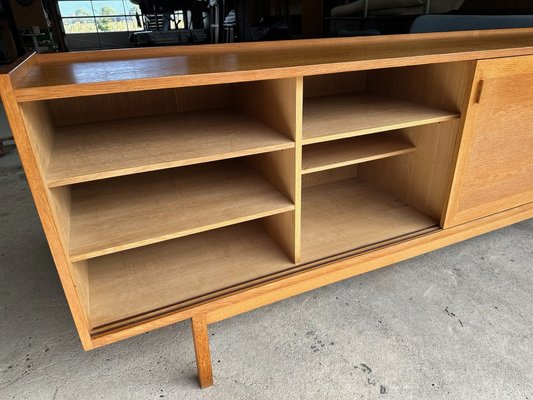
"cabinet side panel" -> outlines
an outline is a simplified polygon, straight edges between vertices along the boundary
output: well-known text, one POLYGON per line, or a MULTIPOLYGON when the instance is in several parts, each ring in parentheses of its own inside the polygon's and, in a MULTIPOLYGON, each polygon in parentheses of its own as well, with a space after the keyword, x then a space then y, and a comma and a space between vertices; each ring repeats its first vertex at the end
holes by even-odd
POLYGON ((20 110, 27 129, 27 133, 37 160, 39 170, 44 175, 50 159, 53 142, 53 130, 54 128, 50 117, 48 108, 44 102, 28 102, 20 104, 20 110))
MULTIPOLYGON (((20 105, 21 114, 25 124, 27 134, 35 154, 40 177, 46 180, 46 173, 52 150, 54 135, 54 126, 46 103, 42 102, 27 102, 20 105)), ((62 187, 50 189, 43 185, 50 204, 63 245, 66 251, 69 247, 70 213, 70 187, 62 187)))
MULTIPOLYGON (((48 138, 41 143, 33 143, 34 134, 29 132, 28 126, 38 127, 36 125, 26 124, 20 107, 15 98, 9 76, 0 75, 0 89, 4 106, 17 146, 21 160, 28 182, 55 264, 79 335, 84 349, 88 350, 94 347, 90 336, 84 308, 79 299, 72 276, 72 266, 69 261, 66 243, 63 242, 65 233, 65 229, 61 229, 55 206, 56 201, 45 185, 41 162, 46 160, 46 143, 51 144, 48 138), (36 150, 41 146, 41 150, 36 150)), ((63 195, 64 202, 69 196, 63 195)), ((45 139, 47 134, 43 133, 45 139)))
POLYGON ((72 273, 72 277, 75 288, 84 313, 85 319, 89 327, 90 323, 90 314, 89 291, 90 287, 89 282, 89 277, 88 262, 85 260, 78 262, 70 264, 70 269, 72 273))

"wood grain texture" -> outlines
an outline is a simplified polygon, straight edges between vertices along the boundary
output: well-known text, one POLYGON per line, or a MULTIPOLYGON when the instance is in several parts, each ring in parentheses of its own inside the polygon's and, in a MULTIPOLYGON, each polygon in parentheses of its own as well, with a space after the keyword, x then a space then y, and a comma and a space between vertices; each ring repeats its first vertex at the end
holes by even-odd
MULTIPOLYGON (((54 127, 46 105, 42 102, 32 102, 19 105, 26 128, 26 131, 36 158, 40 176, 46 176, 46 171, 52 157, 52 150, 54 138, 54 127)), ((46 188, 45 191, 63 244, 67 249, 69 245, 70 215, 70 188, 64 188, 53 190, 46 188)))
POLYGON ((364 91, 366 86, 367 71, 359 71, 355 72, 351 72, 332 74, 326 74, 307 76, 304 77, 304 98, 323 96, 329 96, 364 91))
POLYGON ((302 262, 309 262, 324 258, 361 247, 420 231, 436 225, 436 221, 401 201, 357 179, 339 181, 306 188, 302 194, 302 262))
POLYGON ((325 184, 326 183, 349 179, 357 177, 357 173, 358 165, 357 164, 353 165, 350 165, 343 167, 321 171, 310 174, 302 174, 302 188, 325 184))
POLYGON ((303 145, 357 136, 415 126, 451 120, 458 118, 458 113, 446 111, 413 102, 395 99, 388 97, 377 96, 367 92, 362 92, 328 96, 324 96, 305 99, 303 114, 303 145))
POLYGON ((206 313, 208 323, 213 323, 299 294, 398 262, 408 259, 427 252, 453 244, 533 217, 533 204, 528 204, 477 220, 446 229, 442 229, 415 238, 391 244, 387 246, 340 260, 319 265, 311 269, 260 284, 213 300, 207 301, 133 324, 130 324, 93 336, 94 347, 99 347, 181 321, 188 319, 200 313, 206 313))
POLYGON ((307 174, 354 164, 358 164, 374 160, 391 157, 416 151, 416 147, 398 133, 382 133, 366 136, 328 142, 305 146, 303 150, 302 174, 307 174))
POLYGON ((71 269, 73 282, 78 296, 79 301, 83 308, 84 316, 88 326, 90 326, 90 298, 89 291, 90 287, 89 282, 89 277, 88 264, 87 260, 85 260, 75 263, 71 263, 71 269))
POLYGON ((213 163, 111 179, 74 186, 72 192, 70 249, 70 260, 77 261, 150 244, 237 223, 294 210, 294 204, 256 173, 239 162, 225 161, 213 163))
POLYGON ((394 157, 376 160, 370 163, 360 164, 358 168, 358 177, 363 180, 400 199, 430 216, 439 222, 442 215, 452 168, 452 162, 457 138, 458 122, 452 121, 446 123, 410 128, 401 131, 416 147, 416 151, 394 157))
POLYGON ((93 329, 122 320, 144 314, 203 296, 213 297, 217 292, 290 268, 294 265, 289 258, 269 237, 256 221, 218 229, 131 250, 88 260, 88 276, 89 284, 91 325, 93 329))
POLYGON ((253 82, 248 82, 237 85, 234 85, 233 99, 237 107, 252 117, 266 124, 294 141, 296 140, 297 126, 297 113, 301 112, 297 104, 297 100, 300 79, 296 78, 290 78, 288 79, 264 80, 253 82))
POLYGON ((9 74, 9 78, 12 86, 12 88, 17 87, 20 83, 20 81, 24 79, 32 66, 33 68, 38 62, 37 53, 33 53, 24 55, 17 60, 9 66, 3 65, 0 70, 2 74, 9 74))
MULTIPOLYGON (((486 160, 471 168, 472 180, 465 173, 475 142, 471 122, 479 109, 501 94, 501 103, 509 102, 509 111, 520 140, 529 145, 525 127, 529 124, 531 60, 512 59, 500 64, 488 62, 471 92, 474 63, 460 61, 533 54, 533 29, 446 33, 390 37, 166 48, 33 56, 0 81, 2 96, 43 226, 85 350, 189 318, 199 318, 200 327, 245 311, 417 255, 533 216, 533 203, 529 203, 530 164, 520 164, 512 153, 507 170, 499 160, 489 174, 486 160), (295 147, 248 156, 260 174, 239 165, 238 172, 255 176, 251 183, 237 173, 208 179, 193 166, 49 189, 45 183, 56 126, 130 117, 140 110, 142 115, 197 111, 222 105, 236 107, 284 135, 295 147), (404 134, 418 147, 415 152, 359 165, 305 175, 301 177, 303 75, 330 74, 308 79, 307 103, 320 99, 313 96, 366 90, 388 100, 447 114, 445 122, 429 125, 407 125, 404 134), (297 254, 301 186, 314 202, 316 212, 311 213, 310 238, 302 231, 303 262, 295 265, 286 255, 297 254), (85 236, 103 241, 103 252, 86 253, 73 265, 69 257, 74 241, 85 236), (444 230, 433 232, 447 196, 446 181, 454 159, 458 161, 444 230), (232 240, 227 232, 253 226, 257 234, 245 232, 241 240, 232 240), (334 262, 328 255, 342 253, 351 257, 334 262), (464 188, 472 194, 461 200, 456 188, 464 188), (336 73, 351 71, 344 85, 336 73), (357 174, 360 178, 343 182, 338 179, 357 174), (310 243, 310 259, 305 255, 305 242, 310 243), (451 210, 460 205, 468 208, 464 213, 451 210), (461 138, 456 133, 465 125, 465 135, 461 138), (107 247, 117 232, 120 240, 107 247), (148 303, 136 295, 144 290, 148 303), (493 195, 504 196, 497 202, 491 201, 493 195), (214 291, 206 290, 211 278, 214 291), (234 177, 243 185, 231 185, 234 177), (476 195, 477 185, 486 186, 476 195), (469 93, 476 106, 469 104, 469 93), (509 210, 508 202, 518 206, 509 210), (285 246, 294 238, 294 246, 285 246)), ((491 129, 490 117, 504 120, 507 112, 500 104, 484 122, 491 129)), ((489 133, 492 152, 510 145, 489 133)), ((227 172, 226 161, 216 161, 217 173, 227 172)), ((385 123, 391 114, 389 109, 381 114, 385 123)), ((380 124, 375 129, 394 129, 380 124)), ((480 161, 485 152, 473 157, 480 161)))
POLYGON ((19 101, 81 96, 116 92, 135 91, 182 86, 194 86, 219 83, 259 80, 267 76, 272 79, 309 75, 452 61, 471 60, 480 58, 512 56, 533 53, 533 40, 530 29, 479 31, 401 35, 397 36, 298 41, 269 44, 250 43, 220 46, 169 47, 164 49, 146 49, 131 51, 84 52, 65 55, 38 55, 36 65, 30 65, 26 74, 18 83, 14 91, 19 101))
POLYGON ((16 101, 10 80, 9 75, 0 75, 0 93, 2 97, 2 101, 17 147, 42 226, 58 271, 59 277, 72 314, 77 331, 84 349, 89 350, 94 346, 89 333, 88 322, 84 305, 80 302, 72 274, 71 265, 66 254, 67 245, 64 241, 64 230, 58 226, 58 219, 48 191, 44 182, 43 168, 42 164, 43 160, 34 148, 39 144, 32 143, 32 134, 26 125, 23 113, 16 101))
POLYGON ((452 226, 533 201, 533 56, 499 60, 479 60, 462 137, 449 204, 445 220, 445 226, 452 226), (478 85, 483 82, 482 88, 478 85))
POLYGON ((294 148, 294 143, 263 123, 230 109, 222 109, 133 118, 61 127, 56 130, 50 163, 46 173, 48 186, 52 187, 169 168, 249 155, 290 148, 294 148))
POLYGON ((382 95, 425 104, 439 109, 456 111, 462 118, 441 123, 404 129, 403 132, 418 150, 408 154, 359 165, 358 176, 438 220, 442 220, 443 213, 448 195, 460 130, 466 114, 466 107, 471 88, 475 64, 468 62, 460 62, 410 67, 386 71, 382 70, 369 72, 367 81, 368 89, 382 95))
POLYGON ((198 381, 201 388, 206 388, 213 385, 213 376, 210 351, 208 329, 205 313, 191 318, 191 325, 192 331, 198 376, 198 381))
POLYGON ((300 179, 301 157, 302 82, 302 78, 290 78, 292 79, 268 80, 238 85, 234 92, 234 99, 236 106, 249 115, 270 126, 282 133, 294 143, 294 148, 286 150, 255 155, 247 158, 248 163, 254 167, 268 181, 295 204, 295 212, 276 215, 263 219, 264 227, 271 236, 286 252, 294 262, 299 262, 300 256, 300 230, 301 220, 300 216, 301 194, 300 179))
POLYGON ((206 110, 232 107, 233 102, 232 97, 234 85, 228 84, 219 84, 194 87, 187 87, 108 94, 47 100, 46 102, 56 126, 73 125, 95 122, 112 121, 119 119, 206 110))

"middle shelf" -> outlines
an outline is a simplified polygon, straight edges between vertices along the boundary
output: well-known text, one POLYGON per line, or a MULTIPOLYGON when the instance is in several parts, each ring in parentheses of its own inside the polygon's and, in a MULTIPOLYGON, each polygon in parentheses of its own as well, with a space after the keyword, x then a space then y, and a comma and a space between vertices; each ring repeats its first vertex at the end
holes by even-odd
POLYGON ((416 147, 402 136, 400 133, 384 133, 327 142, 304 146, 302 158, 302 174, 307 174, 326 170, 370 161, 408 153, 415 151, 416 147))
POLYGON ((171 239, 237 223, 294 210, 295 206, 259 174, 239 160, 227 160, 219 162, 203 164, 98 181, 73 186, 71 194, 70 257, 73 262, 171 239))

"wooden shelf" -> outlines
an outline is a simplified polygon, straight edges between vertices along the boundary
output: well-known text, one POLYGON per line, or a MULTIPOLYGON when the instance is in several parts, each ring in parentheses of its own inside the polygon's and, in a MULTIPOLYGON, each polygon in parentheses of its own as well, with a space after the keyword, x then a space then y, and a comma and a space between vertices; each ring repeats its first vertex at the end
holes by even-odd
POLYGON ((303 144, 310 144, 398 129, 446 121, 458 118, 458 114, 402 100, 378 96, 365 92, 307 98, 304 100, 303 121, 303 144))
POLYGON ((133 118, 76 125, 58 128, 55 135, 50 162, 47 172, 47 182, 50 187, 72 184, 125 175, 260 153, 295 147, 292 141, 264 124, 232 109, 223 109, 133 118))
POLYGON ((89 260, 88 265, 90 316, 92 328, 163 308, 171 305, 215 292, 287 269, 293 266, 289 259, 269 237, 257 222, 249 222, 156 244, 89 260))
POLYGON ((309 262, 348 251, 411 234, 438 225, 436 221, 403 202, 355 178, 304 188, 302 195, 302 262, 309 262))
POLYGON ((302 170, 302 174, 312 173, 326 170, 370 161, 408 153, 415 151, 415 146, 404 139, 399 135, 394 133, 379 134, 334 141, 305 146, 303 149, 302 170))
POLYGON ((295 206, 257 173, 236 160, 224 161, 99 181, 72 186, 70 234, 70 257, 72 261, 77 261, 167 240, 203 231, 293 210, 295 206))

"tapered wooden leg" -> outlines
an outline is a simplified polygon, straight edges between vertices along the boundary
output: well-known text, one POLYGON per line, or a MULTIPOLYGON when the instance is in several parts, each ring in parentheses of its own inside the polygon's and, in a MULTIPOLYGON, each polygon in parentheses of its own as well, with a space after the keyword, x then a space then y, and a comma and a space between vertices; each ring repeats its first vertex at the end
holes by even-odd
POLYGON ((206 388, 213 385, 213 379, 211 359, 207 323, 205 315, 193 316, 191 320, 193 338, 196 358, 199 384, 201 388, 206 388))

